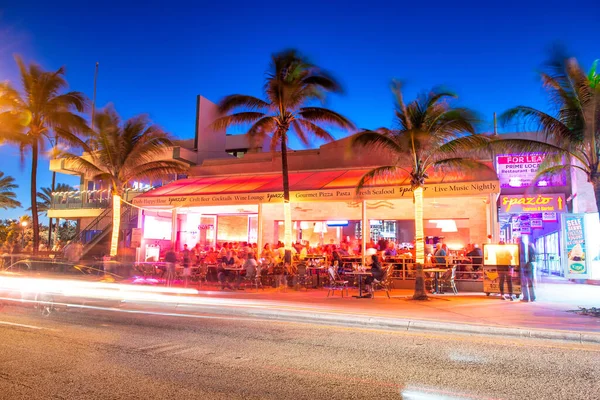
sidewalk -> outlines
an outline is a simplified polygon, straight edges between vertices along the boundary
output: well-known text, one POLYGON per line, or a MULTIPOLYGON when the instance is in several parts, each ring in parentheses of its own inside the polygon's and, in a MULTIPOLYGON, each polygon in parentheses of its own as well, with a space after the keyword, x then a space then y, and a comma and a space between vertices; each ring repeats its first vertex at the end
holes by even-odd
MULTIPOLYGON (((264 290, 221 291, 211 286, 201 289, 197 297, 180 299, 175 306, 178 312, 208 312, 215 314, 285 320, 303 322, 330 323, 374 328, 383 327, 395 329, 447 331, 523 337, 531 337, 600 343, 600 319, 568 312, 582 306, 600 306, 600 286, 566 284, 560 287, 541 285, 537 302, 502 301, 498 296, 468 293, 432 295, 428 301, 412 301, 412 291, 395 289, 391 294, 392 298, 388 299, 383 292, 378 292, 375 299, 341 298, 339 290, 334 297, 326 298, 327 290, 294 291, 290 289, 283 293, 270 288, 264 290)), ((350 296, 356 293, 350 289, 350 296)))

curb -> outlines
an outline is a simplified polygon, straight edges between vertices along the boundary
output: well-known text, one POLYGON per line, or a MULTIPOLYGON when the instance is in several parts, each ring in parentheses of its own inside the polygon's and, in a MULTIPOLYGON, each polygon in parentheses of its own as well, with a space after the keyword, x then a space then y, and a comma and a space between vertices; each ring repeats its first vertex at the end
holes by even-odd
POLYGON ((375 317, 347 314, 336 314, 324 312, 287 311, 275 309, 271 310, 239 307, 233 308, 225 308, 210 306, 204 306, 201 311, 209 311, 213 314, 295 322, 337 325, 364 328, 393 330, 398 331, 421 332, 430 331, 434 332, 472 334, 518 338, 528 338, 576 342, 582 344, 600 344, 600 334, 584 332, 521 328, 515 328, 475 324, 442 322, 402 318, 375 317))

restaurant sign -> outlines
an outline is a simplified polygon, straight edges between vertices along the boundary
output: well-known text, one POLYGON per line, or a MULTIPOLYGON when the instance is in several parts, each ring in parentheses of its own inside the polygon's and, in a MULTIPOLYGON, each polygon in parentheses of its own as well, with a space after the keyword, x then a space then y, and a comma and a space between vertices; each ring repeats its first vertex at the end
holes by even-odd
MULTIPOLYGON (((135 206, 181 207, 211 205, 229 205, 244 204, 277 203, 283 202, 283 192, 277 192, 226 194, 215 194, 180 196, 151 196, 152 191, 147 194, 136 197, 132 201, 135 206)), ((365 187, 358 192, 353 188, 348 188, 325 190, 295 191, 290 192, 290 202, 341 201, 349 201, 381 199, 398 199, 403 198, 412 199, 412 188, 408 186, 390 186, 386 187, 365 187)), ((423 193, 424 197, 447 197, 477 195, 483 195, 493 193, 499 193, 500 189, 498 181, 480 181, 478 182, 468 182, 448 183, 425 185, 423 193)))
POLYGON ((561 213, 566 212, 566 206, 564 194, 535 194, 531 195, 508 195, 500 196, 500 213, 533 213, 546 212, 561 213))

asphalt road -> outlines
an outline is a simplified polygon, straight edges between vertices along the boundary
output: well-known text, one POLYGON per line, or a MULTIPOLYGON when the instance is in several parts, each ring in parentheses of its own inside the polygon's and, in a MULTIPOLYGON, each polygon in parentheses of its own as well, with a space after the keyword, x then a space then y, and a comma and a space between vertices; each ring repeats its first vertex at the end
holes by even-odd
POLYGON ((490 337, 381 331, 257 320, 237 320, 220 317, 179 317, 74 311, 59 313, 48 319, 42 319, 35 312, 7 306, 0 314, 0 399, 341 399, 600 399, 600 346, 522 339, 499 339, 490 337))

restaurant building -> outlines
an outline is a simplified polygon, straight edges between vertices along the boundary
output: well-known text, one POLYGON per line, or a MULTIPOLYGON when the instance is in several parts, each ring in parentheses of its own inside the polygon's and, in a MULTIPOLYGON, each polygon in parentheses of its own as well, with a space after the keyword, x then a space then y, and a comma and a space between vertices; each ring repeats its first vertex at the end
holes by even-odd
MULTIPOLYGON (((132 202, 139 210, 138 226, 143 230, 137 257, 140 261, 161 254, 172 245, 179 250, 186 244, 211 247, 218 243, 231 242, 252 242, 262 246, 283 241, 283 194, 280 155, 272 152, 246 153, 241 159, 205 159, 200 165, 192 167, 187 178, 150 191, 135 198, 132 202)), ((313 246, 320 244, 376 240, 382 237, 400 244, 410 245, 414 238, 414 212, 409 178, 365 187, 357 192, 356 186, 361 177, 372 168, 392 162, 391 155, 370 153, 366 150, 349 148, 350 137, 310 150, 290 151, 288 155, 293 234, 296 241, 309 243, 313 246)), ((482 244, 498 238, 496 201, 500 190, 500 184, 493 172, 481 170, 471 175, 432 174, 425 187, 424 196, 425 234, 430 244, 442 240, 452 249, 461 249, 470 243, 482 244)))

